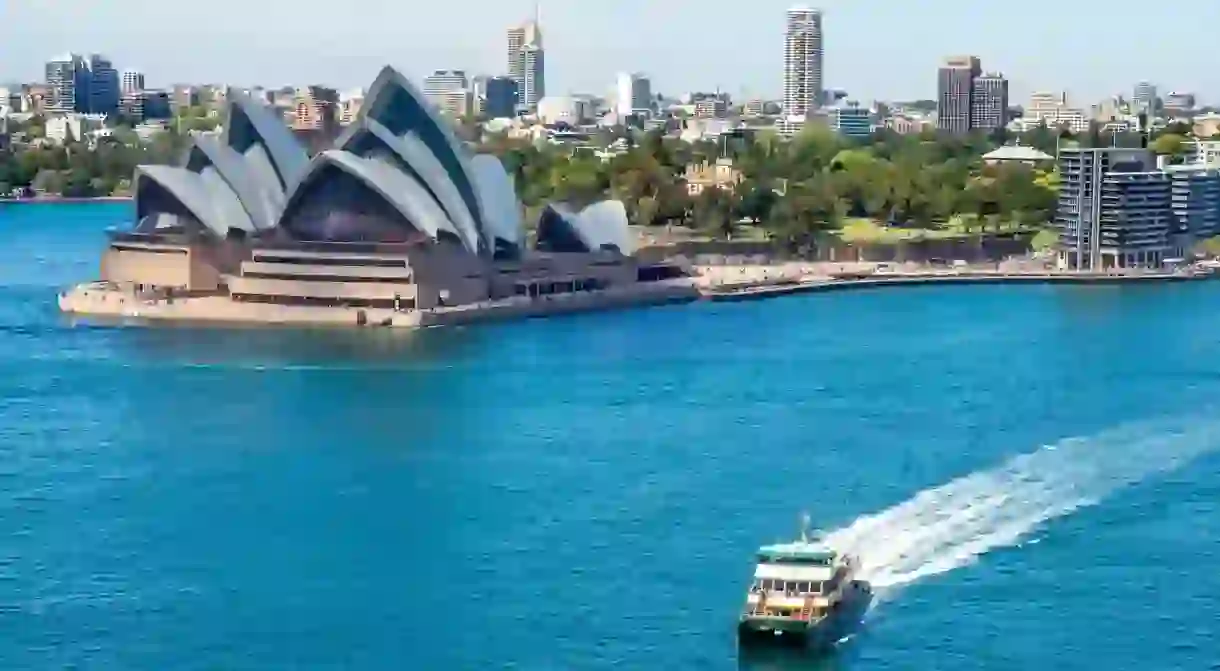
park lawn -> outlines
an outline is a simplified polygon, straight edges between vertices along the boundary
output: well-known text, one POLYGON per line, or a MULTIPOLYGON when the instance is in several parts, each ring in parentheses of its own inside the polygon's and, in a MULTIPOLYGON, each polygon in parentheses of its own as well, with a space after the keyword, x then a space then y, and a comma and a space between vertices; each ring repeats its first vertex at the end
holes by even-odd
POLYGON ((909 229, 887 226, 874 220, 863 218, 846 218, 837 234, 843 242, 856 243, 868 243, 891 244, 901 242, 928 239, 947 239, 963 237, 967 235, 959 226, 952 226, 948 228, 927 230, 919 229, 909 229))
MULTIPOLYGON (((861 218, 846 218, 837 236, 845 242, 856 243, 890 244, 908 241, 963 238, 994 230, 990 224, 980 226, 976 224, 972 215, 959 215, 952 218, 935 229, 912 229, 888 226, 873 219, 861 218)), ((1010 222, 1002 222, 997 232, 1009 233, 1027 230, 1010 222)))

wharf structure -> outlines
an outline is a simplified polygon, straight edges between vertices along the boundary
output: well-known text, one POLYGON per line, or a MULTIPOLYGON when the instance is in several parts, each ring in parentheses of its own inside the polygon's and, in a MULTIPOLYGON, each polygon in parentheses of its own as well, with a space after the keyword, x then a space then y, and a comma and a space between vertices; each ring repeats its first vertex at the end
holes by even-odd
POLYGON ((685 268, 668 262, 646 263, 635 258, 623 203, 608 200, 579 210, 558 202, 543 209, 534 246, 526 248, 522 217, 512 178, 496 156, 470 153, 426 99, 395 69, 387 67, 378 75, 357 118, 332 147, 311 158, 271 111, 235 90, 229 93, 224 135, 194 135, 181 166, 139 166, 134 179, 136 225, 129 230, 111 232, 101 261, 101 279, 61 293, 58 304, 64 312, 127 317, 279 323, 328 323, 416 327, 695 299, 699 293, 685 268))

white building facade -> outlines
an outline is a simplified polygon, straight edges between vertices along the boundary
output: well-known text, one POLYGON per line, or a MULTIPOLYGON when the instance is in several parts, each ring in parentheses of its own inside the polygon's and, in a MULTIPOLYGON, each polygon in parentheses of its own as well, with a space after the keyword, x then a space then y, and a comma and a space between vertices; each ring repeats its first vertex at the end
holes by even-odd
POLYGON ((651 82, 648 77, 639 73, 620 73, 617 80, 616 95, 616 112, 623 117, 634 114, 647 114, 651 112, 652 100, 651 82))
POLYGON ((824 94, 823 65, 823 27, 821 11, 807 8, 796 8, 788 10, 785 42, 784 85, 783 114, 788 118, 803 119, 820 104, 824 94))

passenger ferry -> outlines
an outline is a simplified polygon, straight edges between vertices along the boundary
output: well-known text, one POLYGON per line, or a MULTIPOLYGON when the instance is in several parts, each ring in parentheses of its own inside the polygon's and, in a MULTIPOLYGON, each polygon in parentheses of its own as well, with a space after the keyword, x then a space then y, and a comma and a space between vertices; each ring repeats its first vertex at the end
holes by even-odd
POLYGON ((758 563, 738 626, 739 638, 743 644, 768 642, 797 644, 817 649, 827 649, 855 631, 871 603, 873 590, 867 582, 858 578, 859 566, 857 558, 837 552, 812 536, 805 518, 800 537, 796 542, 761 547, 758 552, 758 563))

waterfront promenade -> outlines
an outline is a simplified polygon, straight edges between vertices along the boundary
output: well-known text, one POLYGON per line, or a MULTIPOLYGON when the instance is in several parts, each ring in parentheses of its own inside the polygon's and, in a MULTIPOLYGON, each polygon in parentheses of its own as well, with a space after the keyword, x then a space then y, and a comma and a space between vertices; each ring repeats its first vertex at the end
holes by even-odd
POLYGON ((1197 281, 1216 277, 1211 273, 1188 270, 1172 271, 1135 269, 1098 272, 1060 271, 1021 258, 999 263, 948 268, 913 264, 898 266, 870 263, 799 263, 696 266, 697 282, 704 297, 716 301, 735 301, 769 298, 800 293, 939 284, 1059 283, 1064 284, 1116 284, 1197 281))
POLYGON ((79 285, 57 295, 57 303, 62 312, 74 315, 146 322, 183 322, 281 326, 346 326, 418 329, 542 317, 571 313, 620 309, 696 301, 702 295, 688 280, 682 279, 533 298, 515 297, 453 306, 400 311, 391 309, 342 306, 311 306, 242 302, 221 294, 169 298, 161 296, 137 296, 103 282, 79 285))
POLYGON ((58 296, 60 310, 74 314, 146 321, 225 322, 234 324, 363 326, 419 329, 592 311, 705 300, 724 302, 756 300, 806 293, 945 284, 1000 284, 1004 283, 1115 284, 1183 282, 1211 279, 1218 276, 1201 272, 1129 271, 1098 273, 1058 271, 1016 260, 1006 263, 948 269, 914 265, 898 267, 867 263, 820 263, 730 264, 692 267, 694 281, 676 280, 628 290, 609 290, 536 299, 514 298, 446 308, 402 311, 340 307, 285 306, 235 302, 222 295, 171 299, 137 298, 101 283, 82 284, 58 296))

